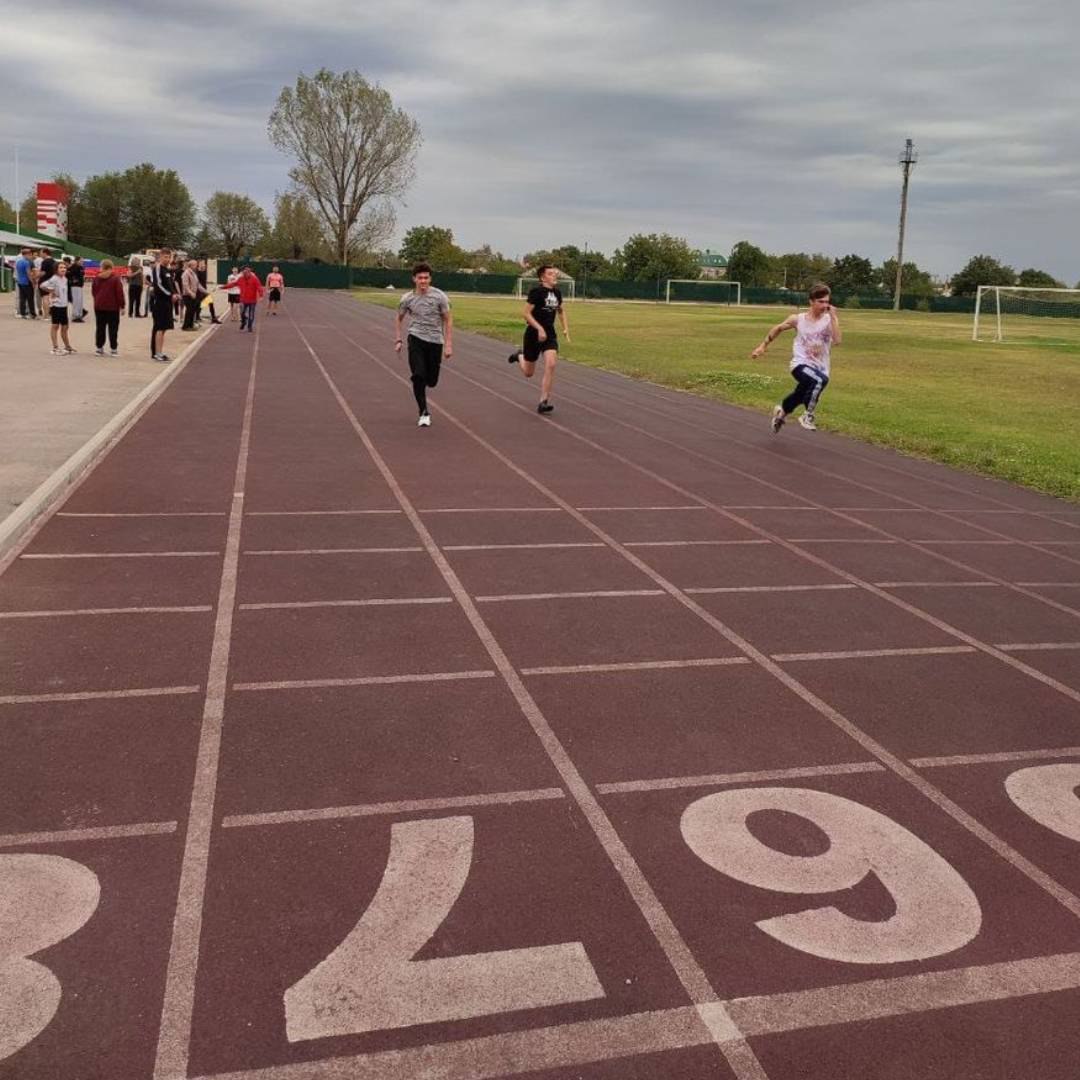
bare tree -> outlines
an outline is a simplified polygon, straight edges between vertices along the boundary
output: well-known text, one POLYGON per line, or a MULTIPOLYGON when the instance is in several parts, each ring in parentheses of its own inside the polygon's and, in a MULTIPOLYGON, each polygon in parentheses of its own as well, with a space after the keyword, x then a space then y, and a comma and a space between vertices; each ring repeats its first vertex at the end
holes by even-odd
POLYGON ((417 123, 401 109, 395 108, 388 91, 367 82, 356 70, 338 74, 322 68, 312 78, 299 74, 295 86, 283 88, 268 121, 270 142, 297 161, 288 174, 298 189, 310 198, 324 220, 337 257, 344 264, 349 261, 350 251, 365 246, 365 233, 384 231, 391 200, 401 196, 415 177, 415 158, 422 139, 417 123))
POLYGON ((204 234, 201 238, 208 246, 224 250, 230 259, 235 260, 244 248, 251 249, 265 243, 270 233, 270 224, 264 211, 249 197, 237 193, 217 191, 207 201, 203 211, 204 234))

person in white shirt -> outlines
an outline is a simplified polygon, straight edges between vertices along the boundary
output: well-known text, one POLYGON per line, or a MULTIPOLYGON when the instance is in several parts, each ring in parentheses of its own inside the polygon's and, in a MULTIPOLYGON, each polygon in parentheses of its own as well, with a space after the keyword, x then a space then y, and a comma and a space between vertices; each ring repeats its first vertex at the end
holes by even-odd
POLYGON ((781 332, 792 328, 796 332, 790 369, 798 385, 781 403, 774 407, 771 422, 772 431, 778 434, 786 419, 800 404, 804 406, 804 414, 799 417, 799 425, 808 430, 816 431, 815 412, 820 397, 830 380, 830 348, 841 343, 842 337, 836 309, 831 303, 831 290, 826 284, 816 284, 809 289, 810 311, 792 315, 769 330, 764 340, 749 354, 753 360, 763 356, 768 346, 781 332))
POLYGON ((41 283, 40 289, 47 299, 50 315, 51 355, 73 354, 76 350, 71 346, 69 338, 68 306, 70 297, 67 276, 67 265, 61 262, 56 267, 54 275, 41 283), (63 339, 63 349, 58 346, 58 335, 63 339))
POLYGON ((234 266, 228 275, 225 288, 228 297, 229 311, 227 321, 233 321, 235 317, 240 304, 240 291, 236 284, 240 276, 239 270, 234 266))

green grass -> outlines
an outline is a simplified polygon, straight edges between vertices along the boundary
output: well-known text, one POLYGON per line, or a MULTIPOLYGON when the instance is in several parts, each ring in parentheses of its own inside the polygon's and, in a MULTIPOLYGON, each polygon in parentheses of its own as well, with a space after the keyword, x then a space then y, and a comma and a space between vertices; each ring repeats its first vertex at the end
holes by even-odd
MULTIPOLYGON (((1004 343, 971 342, 971 316, 861 310, 840 311, 845 342, 833 350, 831 384, 817 413, 820 427, 1080 502, 1080 320, 1008 316, 1004 343)), ((777 339, 763 360, 751 361, 747 356, 768 328, 790 312, 783 308, 580 302, 567 305, 572 338, 562 351, 573 361, 765 411, 793 386, 788 371, 792 334, 777 339)), ((520 300, 459 295, 453 298, 456 327, 509 343, 519 343, 523 324, 520 300)), ((398 294, 357 290, 359 300, 395 307, 398 294)))

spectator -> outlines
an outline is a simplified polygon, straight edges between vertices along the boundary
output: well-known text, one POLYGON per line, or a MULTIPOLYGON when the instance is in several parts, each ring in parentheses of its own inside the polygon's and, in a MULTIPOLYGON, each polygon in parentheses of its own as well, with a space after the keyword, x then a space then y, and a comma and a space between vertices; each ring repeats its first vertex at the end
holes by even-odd
POLYGON ((163 248, 158 251, 157 262, 151 267, 149 306, 150 313, 153 318, 151 336, 151 359, 161 362, 167 362, 170 358, 164 351, 165 334, 174 328, 174 300, 176 289, 171 263, 171 249, 163 248))
POLYGON ((68 318, 69 289, 67 279, 67 265, 63 263, 57 265, 53 259, 54 274, 41 282, 40 291, 48 300, 50 313, 50 321, 51 355, 73 354, 76 350, 71 346, 69 339, 68 318), (64 348, 58 347, 58 331, 62 337, 64 348))
POLYGON ((104 344, 108 335, 111 356, 118 356, 118 333, 120 317, 124 307, 124 293, 121 279, 114 271, 112 261, 104 258, 101 263, 100 270, 92 283, 92 293, 95 317, 95 351, 97 355, 104 355, 104 344))
MULTIPOLYGON (((208 286, 208 275, 207 260, 199 259, 197 263, 197 273, 200 284, 200 308, 204 301, 209 309, 212 324, 217 324, 221 322, 217 317, 212 292, 208 286)), ((201 321, 201 317, 197 313, 197 321, 201 321)))
POLYGON ((142 266, 132 263, 129 267, 128 279, 128 300, 127 309, 129 318, 142 318, 141 303, 143 291, 143 281, 142 266))
POLYGON ((143 279, 144 314, 150 315, 150 302, 152 295, 152 287, 153 263, 143 265, 141 272, 143 279))
POLYGON ((232 267, 226 282, 226 292, 229 304, 229 310, 228 321, 233 321, 240 303, 240 291, 236 284, 240 275, 237 267, 232 267))
POLYGON ((172 255, 170 261, 170 268, 173 276, 174 288, 172 303, 174 320, 180 317, 183 299, 181 285, 184 264, 178 255, 172 255))
POLYGON ((69 263, 67 275, 71 297, 72 313, 72 322, 79 323, 85 321, 85 311, 83 297, 83 293, 85 281, 85 269, 81 256, 76 255, 69 263))
POLYGON ((196 260, 191 259, 186 262, 181 277, 181 293, 183 298, 184 312, 183 331, 192 332, 196 330, 195 321, 200 295, 196 260))
POLYGON ((235 284, 239 291, 241 307, 241 331, 253 332, 257 303, 265 291, 261 282, 250 266, 245 266, 235 284))
POLYGON ((37 279, 37 288, 41 315, 45 313, 45 299, 42 290, 44 283, 56 275, 57 261, 47 249, 40 249, 40 259, 37 263, 38 274, 37 279))
POLYGON ((15 264, 15 278, 18 294, 18 313, 20 318, 37 319, 37 305, 34 293, 32 250, 27 247, 23 247, 15 264))

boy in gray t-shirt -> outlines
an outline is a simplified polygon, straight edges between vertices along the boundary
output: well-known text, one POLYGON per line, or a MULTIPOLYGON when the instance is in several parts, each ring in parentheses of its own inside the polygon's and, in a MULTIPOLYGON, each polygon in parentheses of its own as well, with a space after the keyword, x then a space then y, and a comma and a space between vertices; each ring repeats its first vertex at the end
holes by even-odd
POLYGON ((431 267, 425 263, 417 263, 413 269, 414 289, 406 294, 399 303, 395 321, 395 350, 400 353, 403 343, 402 334, 403 322, 408 317, 408 357, 414 396, 420 413, 418 427, 430 426, 431 418, 427 408, 426 390, 437 386, 442 359, 450 360, 452 356, 452 331, 453 321, 448 297, 440 290, 431 286, 431 267))

